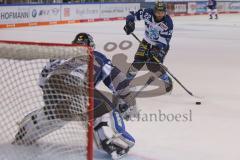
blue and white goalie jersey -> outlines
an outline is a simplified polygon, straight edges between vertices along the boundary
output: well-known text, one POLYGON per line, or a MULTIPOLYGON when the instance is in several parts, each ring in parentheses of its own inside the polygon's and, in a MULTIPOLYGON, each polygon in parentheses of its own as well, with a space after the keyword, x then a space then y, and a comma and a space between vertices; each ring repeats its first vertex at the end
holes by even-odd
POLYGON ((155 45, 160 45, 164 47, 169 47, 169 44, 172 36, 173 28, 173 23, 171 17, 168 15, 164 16, 164 18, 159 22, 155 22, 154 17, 154 10, 150 8, 146 9, 141 9, 134 13, 135 12, 130 12, 130 14, 131 15, 127 16, 127 20, 134 21, 139 20, 137 21, 144 20, 145 24, 145 35, 144 39, 150 44, 155 45))
MULTIPOLYGON (((99 52, 95 51, 94 52, 94 72, 93 70, 94 76, 94 85, 95 87, 102 81, 112 92, 124 97, 130 93, 130 90, 129 85, 130 81, 126 78, 126 75, 122 73, 119 69, 112 65, 111 61, 110 60, 106 58, 106 56, 99 52)), ((53 59, 48 62, 43 69, 40 75, 39 81, 39 85, 40 87, 44 86, 45 83, 49 76, 60 66, 65 64, 68 63, 68 67, 70 68, 68 74, 72 75, 77 76, 83 79, 84 73, 86 73, 88 68, 87 63, 79 65, 78 65, 71 63, 71 59, 63 60, 53 59)))

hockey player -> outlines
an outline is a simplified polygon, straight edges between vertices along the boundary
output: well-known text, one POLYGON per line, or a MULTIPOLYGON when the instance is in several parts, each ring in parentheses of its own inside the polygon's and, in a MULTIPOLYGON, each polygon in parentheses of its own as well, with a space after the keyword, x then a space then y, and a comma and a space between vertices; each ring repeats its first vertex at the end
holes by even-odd
POLYGON ((136 12, 131 12, 126 18, 126 25, 123 27, 127 35, 131 34, 135 29, 135 20, 141 21, 139 20, 144 20, 145 24, 145 36, 139 46, 134 58, 134 61, 128 70, 127 76, 131 81, 135 77, 138 71, 146 64, 148 69, 152 72, 164 82, 164 86, 165 90, 164 90, 159 94, 164 94, 171 91, 173 87, 171 78, 168 75, 164 70, 159 64, 164 62, 164 59, 168 52, 169 48, 169 44, 172 36, 173 28, 173 23, 171 17, 167 14, 166 7, 165 3, 157 1, 155 5, 154 9, 150 8, 146 9, 141 9, 136 12))
POLYGON ((208 6, 207 6, 209 10, 209 14, 210 18, 208 19, 213 19, 213 15, 215 15, 215 19, 218 19, 217 4, 216 0, 208 0, 208 6))
MULTIPOLYGON (((13 144, 24 145, 29 145, 34 143, 39 139, 56 130, 64 126, 69 121, 82 121, 86 120, 86 116, 88 111, 84 111, 82 104, 86 103, 86 97, 82 94, 84 87, 80 85, 86 80, 82 73, 87 73, 83 70, 87 68, 83 58, 72 58, 65 60, 50 60, 41 72, 39 84, 43 91, 43 97, 45 105, 42 109, 37 110, 27 115, 19 124, 19 130, 15 137, 13 144)), ((137 112, 135 98, 129 87, 129 81, 123 73, 119 69, 112 65, 111 61, 105 57, 101 52, 94 51, 94 84, 96 87, 98 83, 102 81, 122 102, 116 107, 112 104, 110 100, 99 91, 95 89, 94 92, 94 126, 95 138, 99 147, 111 155, 113 159, 117 159, 127 154, 130 148, 134 146, 135 142, 134 138, 126 131, 123 119, 127 119, 132 116, 135 116, 137 112)), ((74 44, 86 45, 94 48, 95 45, 92 36, 86 33, 79 33, 72 42, 74 44)))

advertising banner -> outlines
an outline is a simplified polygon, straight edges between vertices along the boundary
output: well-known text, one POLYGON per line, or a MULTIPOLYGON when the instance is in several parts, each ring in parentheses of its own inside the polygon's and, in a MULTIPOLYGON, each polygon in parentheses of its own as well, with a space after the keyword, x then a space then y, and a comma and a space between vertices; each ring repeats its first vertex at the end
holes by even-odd
POLYGON ((0 6, 0 23, 3 24, 12 24, 18 22, 27 22, 31 19, 32 15, 30 13, 30 8, 27 6, 7 6, 9 7, 0 6))
POLYGON ((105 18, 122 17, 126 17, 129 13, 129 11, 136 11, 140 9, 140 4, 132 3, 126 4, 128 3, 123 3, 121 4, 102 4, 100 7, 100 18, 105 18))
POLYGON ((92 19, 99 18, 100 16, 100 5, 82 4, 77 4, 75 5, 62 5, 61 8, 61 20, 73 20, 88 19, 92 19))
POLYGON ((228 4, 227 11, 232 12, 240 12, 240 2, 228 2, 228 4))
POLYGON ((176 2, 178 3, 174 3, 174 13, 179 14, 183 13, 184 14, 188 13, 187 12, 187 2, 176 2))
MULTIPOLYGON (((129 14, 129 11, 136 11, 140 9, 140 3, 97 3, 95 4, 69 4, 39 5, 15 5, 11 6, 9 5, 5 6, 5 5, 0 6, 0 28, 17 27, 41 25, 62 24, 68 23, 91 22, 99 21, 116 20, 121 20, 129 14)), ((167 2, 168 13, 172 15, 187 15, 206 14, 208 9, 207 8, 207 1, 191 1, 187 2, 181 1, 183 2, 167 2)), ((223 13, 233 13, 240 12, 240 1, 218 1, 217 6, 218 12, 223 13)), ((147 3, 142 3, 142 6, 147 6, 147 4, 151 4, 151 8, 155 4, 152 2, 147 3)))
POLYGON ((228 2, 218 2, 217 4, 217 8, 218 12, 223 12, 227 11, 228 6, 227 3, 228 2))
POLYGON ((189 2, 188 5, 188 14, 195 14, 197 9, 197 3, 195 2, 189 2))
POLYGON ((167 10, 168 14, 174 14, 174 3, 167 3, 167 10))
POLYGON ((60 7, 59 5, 37 5, 32 6, 29 6, 30 16, 30 17, 29 21, 32 22, 39 22, 54 21, 58 21, 60 20, 60 16, 61 12, 60 7))
POLYGON ((205 1, 201 2, 196 2, 197 6, 196 4, 196 13, 199 14, 207 13, 207 2, 205 1))
POLYGON ((5 24, 24 24, 31 23, 31 25, 38 25, 38 23, 43 24, 49 24, 46 22, 53 22, 50 24, 63 23, 78 22, 82 20, 90 22, 95 21, 111 19, 125 17, 129 14, 129 11, 136 11, 140 9, 140 3, 130 3, 109 4, 111 3, 104 4, 100 3, 98 4, 71 4, 41 5, 30 5, 0 6, 0 24, 4 25, 5 24))

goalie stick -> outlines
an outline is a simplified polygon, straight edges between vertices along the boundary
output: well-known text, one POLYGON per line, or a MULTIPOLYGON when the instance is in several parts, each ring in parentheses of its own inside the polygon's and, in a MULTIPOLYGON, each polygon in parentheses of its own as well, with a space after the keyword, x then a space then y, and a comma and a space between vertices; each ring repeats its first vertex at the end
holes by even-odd
MULTIPOLYGON (((156 57, 153 57, 165 71, 179 84, 190 96, 197 98, 203 98, 198 96, 197 96, 194 94, 189 90, 175 77, 169 70, 166 66, 161 63, 160 62, 156 57)), ((131 33, 132 36, 140 43, 141 43, 141 40, 133 33, 131 33)))

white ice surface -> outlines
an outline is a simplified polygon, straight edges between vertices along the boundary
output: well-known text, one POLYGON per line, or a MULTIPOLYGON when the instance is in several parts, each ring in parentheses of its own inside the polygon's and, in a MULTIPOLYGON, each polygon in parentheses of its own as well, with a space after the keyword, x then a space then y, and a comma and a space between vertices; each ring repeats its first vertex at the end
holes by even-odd
MULTIPOLYGON (((173 91, 171 95, 153 97, 149 98, 138 98, 137 103, 143 114, 147 114, 156 113, 160 110, 165 113, 183 114, 192 111, 192 121, 185 122, 149 121, 144 120, 128 122, 127 125, 128 131, 136 138, 136 145, 125 159, 142 160, 240 160, 240 154, 239 150, 240 138, 240 86, 239 88, 240 76, 240 15, 220 15, 220 20, 209 20, 207 16, 174 17, 174 23, 175 27, 171 44, 171 49, 168 54, 165 63, 174 75, 195 94, 205 97, 201 99, 202 105, 198 106, 194 104, 198 100, 189 96, 176 82, 173 91)), ((0 29, 0 40, 8 40, 70 43, 78 32, 88 32, 93 35, 97 46, 97 50, 104 52, 110 58, 115 55, 121 53, 125 54, 128 58, 129 64, 132 60, 138 46, 138 42, 133 37, 125 35, 122 29, 125 21, 115 21, 111 22, 105 22, 74 24, 26 28, 4 29, 0 29), (108 42, 114 42, 118 44, 125 39, 133 42, 133 47, 127 50, 122 50, 118 48, 111 52, 104 51, 104 45, 108 42)), ((144 28, 141 22, 136 25, 136 35, 142 38, 144 28)), ((107 155, 96 150, 95 159, 107 159, 107 155)), ((122 70, 126 71, 126 68, 119 66, 122 70)), ((117 63, 116 58, 114 63, 117 63)))

